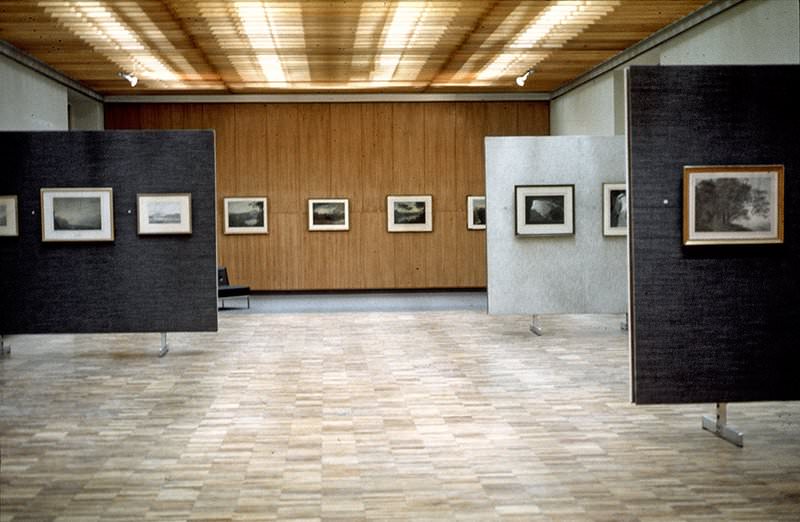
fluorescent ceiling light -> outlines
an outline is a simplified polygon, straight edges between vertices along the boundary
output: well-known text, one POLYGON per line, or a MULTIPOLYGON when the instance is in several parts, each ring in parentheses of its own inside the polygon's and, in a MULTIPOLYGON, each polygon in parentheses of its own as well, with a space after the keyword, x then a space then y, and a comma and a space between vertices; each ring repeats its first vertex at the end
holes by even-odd
POLYGON ((619 5, 619 1, 598 4, 590 0, 559 0, 544 10, 522 31, 517 35, 509 45, 480 71, 476 77, 477 81, 492 81, 505 75, 518 61, 523 60, 527 66, 536 65, 545 59, 551 52, 545 49, 558 49, 568 41, 577 36, 587 27, 619 5), (545 50, 538 52, 532 51, 535 47, 545 50))
POLYGON ((513 49, 526 49, 535 46, 557 26, 564 23, 578 11, 581 6, 580 4, 558 4, 550 7, 532 24, 521 34, 520 34, 509 47, 513 49))
MULTIPOLYGON (((143 42, 123 19, 115 11, 109 2, 94 0, 48 0, 37 2, 49 14, 70 31, 105 57, 123 69, 133 71, 142 79, 167 82, 180 82, 179 76, 159 58, 153 50, 143 42)), ((168 39, 162 35, 164 40, 168 39)))
POLYGON ((260 2, 237 2, 235 6, 243 29, 254 51, 259 65, 267 82, 274 83, 284 83, 288 81, 275 45, 272 27, 268 20, 264 4, 260 2))
POLYGON ((404 52, 407 47, 416 26, 425 8, 425 2, 407 2, 396 6, 389 29, 384 32, 382 51, 376 60, 375 68, 369 79, 376 81, 390 81, 393 77, 404 52))

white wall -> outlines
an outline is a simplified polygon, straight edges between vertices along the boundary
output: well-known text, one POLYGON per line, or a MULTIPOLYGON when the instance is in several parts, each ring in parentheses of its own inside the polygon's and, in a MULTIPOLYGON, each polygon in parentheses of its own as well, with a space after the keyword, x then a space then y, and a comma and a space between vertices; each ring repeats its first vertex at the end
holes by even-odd
POLYGON ((573 90, 551 102, 551 135, 605 135, 624 134, 624 83, 621 71, 631 65, 733 65, 780 64, 800 64, 800 2, 796 0, 748 0, 710 19, 588 83, 573 90))
POLYGON ((70 113, 71 121, 70 128, 73 130, 104 130, 104 111, 103 104, 81 94, 75 91, 70 90, 68 94, 68 101, 70 108, 70 113))
POLYGON ((0 130, 64 130, 68 129, 67 114, 67 89, 55 82, 26 67, 3 56, 0 56, 0 130))
POLYGON ((615 135, 615 125, 613 105, 609 111, 608 102, 614 99, 614 75, 606 74, 572 91, 567 95, 551 102, 550 114, 551 135, 615 135), (570 132, 563 132, 566 128, 570 132))
POLYGON ((73 130, 103 130, 103 110, 102 103, 75 92, 65 86, 46 77, 35 71, 4 56, 0 56, 0 130, 41 131, 68 129, 68 104, 72 106, 73 130))

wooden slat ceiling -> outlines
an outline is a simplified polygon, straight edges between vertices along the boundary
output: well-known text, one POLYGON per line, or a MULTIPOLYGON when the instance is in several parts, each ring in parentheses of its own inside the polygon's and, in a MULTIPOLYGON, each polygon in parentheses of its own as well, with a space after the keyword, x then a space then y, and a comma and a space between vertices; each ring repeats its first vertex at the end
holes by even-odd
POLYGON ((150 0, 1 0, 0 5, 0 38, 102 94, 338 92, 550 92, 661 28, 699 9, 707 0, 523 0, 360 1, 150 0), (515 85, 514 79, 531 67, 536 70, 522 89, 515 85), (118 75, 122 71, 134 73, 140 80, 135 88, 118 75))

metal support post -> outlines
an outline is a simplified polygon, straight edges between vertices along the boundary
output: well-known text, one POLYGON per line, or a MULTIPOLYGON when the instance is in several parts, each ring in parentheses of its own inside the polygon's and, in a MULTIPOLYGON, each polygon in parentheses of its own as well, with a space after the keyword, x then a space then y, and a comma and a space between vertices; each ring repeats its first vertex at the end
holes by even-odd
POLYGON ((537 316, 532 314, 532 318, 530 328, 529 328, 532 333, 538 336, 542 336, 542 329, 537 323, 537 316))
POLYGON ((739 447, 743 447, 743 434, 736 429, 727 424, 727 403, 717 403, 715 416, 707 415, 703 416, 702 421, 702 428, 731 443, 739 447))
POLYGON ((167 354, 168 350, 169 351, 167 343, 167 333, 162 331, 161 336, 161 347, 158 356, 162 357, 167 354))
POLYGON ((0 356, 4 356, 10 354, 11 350, 11 349, 10 345, 5 345, 4 343, 4 339, 3 335, 0 335, 0 356))
POLYGON ((620 323, 620 329, 623 331, 627 331, 628 329, 628 312, 627 314, 626 312, 624 321, 620 323))

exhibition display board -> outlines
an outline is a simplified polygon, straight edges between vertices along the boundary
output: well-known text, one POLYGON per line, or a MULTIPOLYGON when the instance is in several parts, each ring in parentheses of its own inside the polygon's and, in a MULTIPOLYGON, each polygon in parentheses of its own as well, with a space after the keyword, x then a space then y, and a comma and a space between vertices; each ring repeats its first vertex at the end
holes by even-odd
POLYGON ((617 184, 625 180, 625 143, 622 137, 563 136, 559 137, 490 137, 485 139, 487 232, 488 308, 490 314, 617 313, 626 311, 626 242, 624 236, 615 237, 604 234, 604 184, 617 184), (561 224, 548 223, 548 216, 539 216, 539 222, 525 223, 532 209, 521 212, 526 201, 535 206, 552 207, 554 202, 564 203, 566 210, 553 219, 561 224))
POLYGON ((800 397, 796 370, 800 364, 797 340, 800 336, 800 240, 799 185, 800 158, 795 117, 800 111, 796 88, 800 79, 799 66, 728 66, 630 67, 628 79, 630 235, 631 336, 633 401, 640 404, 790 400, 800 397))
MULTIPOLYGON (((116 131, 112 132, 0 132, 0 153, 5 160, 0 181, 0 196, 13 196, 16 230, 0 238, 0 301, 4 313, 0 315, 0 334, 217 331, 214 132, 207 131, 116 131)), ((5 205, 0 221, 7 221, 12 205, 5 205)))

